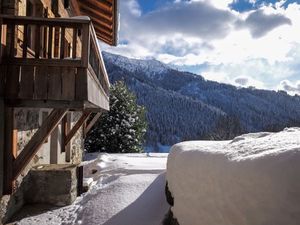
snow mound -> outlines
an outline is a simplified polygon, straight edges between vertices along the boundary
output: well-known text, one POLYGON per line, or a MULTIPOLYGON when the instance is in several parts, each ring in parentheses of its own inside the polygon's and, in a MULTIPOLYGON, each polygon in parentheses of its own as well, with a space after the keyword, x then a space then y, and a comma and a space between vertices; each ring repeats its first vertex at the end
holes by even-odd
POLYGON ((167 178, 170 190, 174 198, 174 205, 172 210, 180 225, 214 225, 218 224, 225 225, 286 225, 298 225, 300 220, 300 128, 287 128, 281 132, 275 133, 260 133, 246 134, 238 137, 231 141, 200 141, 184 142, 173 146, 168 158, 167 169, 167 178))

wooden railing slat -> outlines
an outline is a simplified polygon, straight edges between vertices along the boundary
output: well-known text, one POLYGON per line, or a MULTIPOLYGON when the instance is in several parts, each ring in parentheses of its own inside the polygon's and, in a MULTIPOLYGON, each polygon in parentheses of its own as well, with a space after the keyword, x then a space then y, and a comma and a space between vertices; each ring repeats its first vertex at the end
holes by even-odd
POLYGON ((65 48, 65 27, 61 27, 61 32, 60 43, 61 41, 60 46, 60 58, 62 59, 64 58, 65 48))
POLYGON ((24 26, 23 41, 23 58, 27 58, 28 41, 28 26, 26 23, 24 26))
POLYGON ((53 27, 51 26, 49 26, 48 41, 48 59, 51 59, 52 57, 53 40, 53 27))
POLYGON ((40 39, 41 26, 39 25, 36 26, 35 35, 36 35, 35 38, 35 58, 40 58, 40 57, 41 43, 40 45, 41 41, 40 39))
POLYGON ((73 32, 72 47, 72 58, 74 59, 76 58, 77 50, 77 28, 73 28, 73 32))
POLYGON ((9 31, 11 36, 10 37, 10 44, 9 53, 10 57, 14 57, 15 55, 15 25, 14 23, 10 23, 9 25, 8 23, 8 29, 9 31))

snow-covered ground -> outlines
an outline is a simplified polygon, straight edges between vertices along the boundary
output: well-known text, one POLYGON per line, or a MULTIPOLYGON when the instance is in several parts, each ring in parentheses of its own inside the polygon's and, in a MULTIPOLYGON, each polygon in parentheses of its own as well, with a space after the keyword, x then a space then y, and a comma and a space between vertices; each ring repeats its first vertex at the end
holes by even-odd
POLYGON ((18 225, 48 225, 71 224, 98 225, 102 224, 109 225, 159 225, 162 221, 169 208, 164 196, 166 162, 168 154, 152 153, 150 155, 144 154, 87 154, 85 163, 83 161, 85 178, 93 178, 94 184, 90 190, 76 201, 73 205, 61 208, 54 208, 50 209, 43 206, 30 206, 26 207, 19 213, 19 217, 27 216, 17 221, 18 225), (41 208, 37 210, 38 207, 43 207, 46 211, 41 214, 41 208))
POLYGON ((300 128, 289 128, 279 133, 256 133, 239 136, 232 141, 200 141, 184 142, 173 146, 168 158, 167 173, 168 186, 174 198, 174 204, 172 210, 180 225, 300 225, 300 128))

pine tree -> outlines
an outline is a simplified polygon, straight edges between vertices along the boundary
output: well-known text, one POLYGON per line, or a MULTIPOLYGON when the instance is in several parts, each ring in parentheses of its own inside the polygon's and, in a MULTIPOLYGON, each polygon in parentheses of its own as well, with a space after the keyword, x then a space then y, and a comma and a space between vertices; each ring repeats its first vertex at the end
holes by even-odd
POLYGON ((123 81, 119 81, 112 86, 110 92, 110 111, 104 113, 88 136, 85 143, 86 151, 93 152, 97 151, 115 153, 122 153, 129 152, 127 153, 141 152, 147 125, 145 114, 145 108, 136 104, 136 96, 130 92, 123 81))

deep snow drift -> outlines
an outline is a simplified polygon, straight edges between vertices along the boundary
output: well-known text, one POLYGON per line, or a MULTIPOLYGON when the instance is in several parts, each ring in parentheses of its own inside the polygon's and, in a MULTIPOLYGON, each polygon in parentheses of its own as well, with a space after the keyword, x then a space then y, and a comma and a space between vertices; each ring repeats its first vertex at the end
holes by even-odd
POLYGON ((167 173, 167 179, 169 183, 169 188, 174 197, 174 206, 172 210, 180 225, 296 225, 300 225, 300 128, 290 128, 278 133, 259 133, 242 135, 231 141, 210 142, 206 141, 183 142, 173 146, 168 158, 167 173))
POLYGON ((65 225, 69 224, 98 225, 102 224, 109 225, 158 225, 163 219, 169 208, 164 196, 165 178, 165 173, 167 154, 152 153, 148 156, 145 154, 88 154, 84 163, 84 177, 93 179, 94 184, 90 190, 76 201, 73 205, 67 207, 50 209, 43 206, 27 206, 20 212, 15 221, 20 225, 65 225), (39 207, 46 209, 41 214, 39 207))

